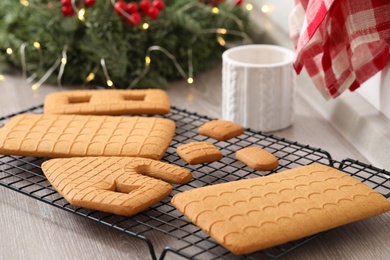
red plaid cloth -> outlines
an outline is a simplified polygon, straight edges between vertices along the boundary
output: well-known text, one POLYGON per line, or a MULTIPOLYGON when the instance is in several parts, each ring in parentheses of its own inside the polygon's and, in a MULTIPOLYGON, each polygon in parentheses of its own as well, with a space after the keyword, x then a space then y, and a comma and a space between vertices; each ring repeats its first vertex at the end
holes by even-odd
POLYGON ((335 98, 347 89, 354 90, 384 67, 389 57, 390 33, 390 0, 295 0, 295 6, 290 16, 290 24, 291 38, 296 48, 296 58, 294 66, 298 75, 304 66, 318 89, 325 98, 335 98))

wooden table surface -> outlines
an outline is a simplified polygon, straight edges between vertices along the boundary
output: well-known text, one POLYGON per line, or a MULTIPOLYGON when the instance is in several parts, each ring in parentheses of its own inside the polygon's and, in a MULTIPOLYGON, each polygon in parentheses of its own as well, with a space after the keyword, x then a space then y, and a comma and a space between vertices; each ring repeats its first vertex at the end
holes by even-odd
MULTIPOLYGON (((0 187, 0 217, 1 221, 0 242, 0 259, 150 259, 149 254, 144 244, 128 235, 57 208, 1 186, 0 187)), ((338 228, 324 234, 318 238, 287 255, 285 259, 390 259, 390 213, 382 215, 338 228)), ((348 141, 311 107, 298 91, 295 103, 295 120, 293 126, 273 134, 304 144, 324 149, 330 153, 334 159, 341 160, 347 157, 370 163, 348 141)), ((181 80, 170 83, 168 90, 172 105, 215 118, 221 117, 221 64, 196 77, 194 84, 190 85, 181 80)), ((45 85, 35 91, 16 73, 15 75, 5 75, 5 80, 0 81, 0 116, 18 112, 36 105, 42 104, 46 94, 56 91, 62 91, 56 86, 45 85)), ((158 233, 154 238, 157 257, 166 244, 167 238, 158 233)), ((173 254, 166 259, 176 258, 173 254)))

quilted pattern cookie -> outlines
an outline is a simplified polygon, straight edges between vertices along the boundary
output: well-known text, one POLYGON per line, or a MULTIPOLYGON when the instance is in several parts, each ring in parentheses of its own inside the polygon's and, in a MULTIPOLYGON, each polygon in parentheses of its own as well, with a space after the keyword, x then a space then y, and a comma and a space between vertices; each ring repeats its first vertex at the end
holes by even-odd
POLYGON ((52 159, 47 161, 42 164, 42 169, 45 175, 54 188, 71 204, 77 206, 121 215, 130 216, 135 214, 149 207, 158 202, 170 194, 172 190, 172 186, 165 181, 182 184, 187 182, 192 178, 191 173, 187 170, 178 166, 144 158, 130 157, 79 157, 77 158, 66 158, 52 159))
POLYGON ((240 135, 244 133, 244 128, 240 125, 230 121, 222 120, 212 120, 200 126, 198 130, 198 134, 206 136, 221 141, 225 141, 240 135))
POLYGON ((183 160, 192 165, 212 162, 220 160, 222 158, 222 154, 220 150, 215 146, 211 143, 207 142, 192 142, 179 146, 176 150, 176 152, 183 160))
POLYGON ((13 155, 17 155, 52 158, 57 157, 92 156, 133 156, 144 157, 154 159, 161 159, 169 145, 173 137, 175 130, 175 124, 172 120, 159 118, 145 117, 88 116, 82 115, 52 115, 22 114, 11 118, 0 130, 0 154, 13 155))
POLYGON ((170 112, 170 102, 169 97, 166 91, 159 89, 151 89, 123 90, 114 89, 110 90, 77 90, 52 93, 45 97, 44 106, 44 114, 73 114, 96 115, 112 115, 135 114, 166 114, 170 112))
POLYGON ((206 232, 219 243, 233 253, 238 255, 250 253, 301 238, 346 224, 383 213, 390 210, 390 202, 380 194, 352 177, 336 169, 322 165, 310 165, 258 178, 237 181, 194 189, 175 195, 172 199, 173 205, 195 224, 206 232))

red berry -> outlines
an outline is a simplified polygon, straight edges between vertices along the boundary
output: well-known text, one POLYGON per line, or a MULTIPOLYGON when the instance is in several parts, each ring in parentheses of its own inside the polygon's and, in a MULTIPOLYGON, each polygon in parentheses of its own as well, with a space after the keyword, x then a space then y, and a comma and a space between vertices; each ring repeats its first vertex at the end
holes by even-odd
POLYGON ((114 5, 114 10, 118 15, 122 15, 123 12, 127 12, 126 11, 127 6, 125 2, 121 0, 121 1, 116 2, 114 5))
POLYGON ((127 4, 126 12, 127 11, 129 13, 134 13, 138 11, 138 7, 136 3, 135 2, 131 2, 127 4))
POLYGON ((244 0, 236 0, 236 5, 242 5, 243 1, 244 0))
POLYGON ((86 6, 91 6, 95 4, 95 0, 86 0, 84 1, 86 6))
POLYGON ((148 0, 141 0, 139 3, 139 8, 146 13, 149 8, 150 8, 151 4, 152 3, 148 0))
POLYGON ((162 10, 165 8, 165 4, 163 0, 154 0, 152 3, 153 6, 157 8, 157 9, 161 11, 162 10))
POLYGON ((71 4, 71 0, 61 0, 61 5, 64 6, 70 6, 71 4))
POLYGON ((207 1, 207 4, 212 5, 210 6, 216 7, 221 3, 225 2, 226 1, 216 0, 211 0, 207 1))
POLYGON ((146 13, 151 19, 155 19, 159 16, 160 12, 159 9, 155 8, 157 7, 151 6, 150 7, 147 11, 146 13))
POLYGON ((64 5, 63 7, 62 5, 61 12, 64 14, 62 15, 69 16, 70 16, 74 14, 75 13, 72 6, 68 5, 64 5))
POLYGON ((142 18, 140 14, 141 13, 136 12, 129 15, 131 16, 127 19, 127 22, 131 25, 137 25, 141 23, 142 18))

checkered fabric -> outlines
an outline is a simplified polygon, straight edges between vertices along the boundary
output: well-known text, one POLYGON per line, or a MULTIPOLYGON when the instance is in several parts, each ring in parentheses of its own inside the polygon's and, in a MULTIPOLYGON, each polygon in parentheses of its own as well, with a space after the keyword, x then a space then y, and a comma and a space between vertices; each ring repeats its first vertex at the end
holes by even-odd
POLYGON ((295 5, 290 16, 290 36, 296 48, 296 59, 294 63, 295 70, 299 74, 304 67, 318 89, 325 98, 336 98, 347 89, 354 90, 375 74, 384 68, 389 57, 390 33, 390 0, 295 0, 295 5))

